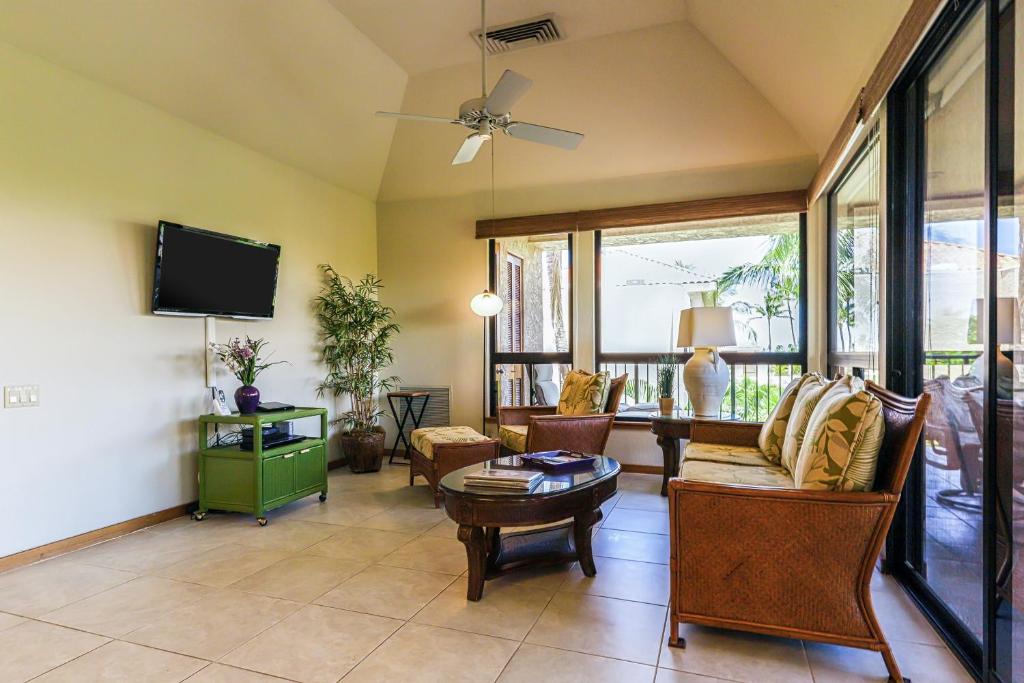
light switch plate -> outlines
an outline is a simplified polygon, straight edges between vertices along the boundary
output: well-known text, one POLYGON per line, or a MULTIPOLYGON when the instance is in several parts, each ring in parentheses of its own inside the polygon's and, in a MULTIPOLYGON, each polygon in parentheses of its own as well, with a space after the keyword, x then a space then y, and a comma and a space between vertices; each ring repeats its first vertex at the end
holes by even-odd
POLYGON ((4 408, 34 407, 39 405, 39 385, 13 385, 4 387, 4 408))

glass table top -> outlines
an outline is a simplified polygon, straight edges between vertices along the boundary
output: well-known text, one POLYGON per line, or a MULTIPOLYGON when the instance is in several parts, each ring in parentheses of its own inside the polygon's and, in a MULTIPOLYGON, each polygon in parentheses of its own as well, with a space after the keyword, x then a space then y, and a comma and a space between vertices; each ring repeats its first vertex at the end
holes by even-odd
POLYGON ((560 472, 544 471, 524 464, 519 456, 510 456, 496 459, 455 470, 441 479, 439 487, 449 493, 487 496, 540 497, 559 494, 570 490, 589 487, 618 474, 620 470, 620 464, 612 458, 605 456, 597 456, 592 466, 560 472), (485 469, 506 469, 539 471, 545 476, 530 490, 505 489, 494 487, 468 486, 464 483, 464 476, 485 469))

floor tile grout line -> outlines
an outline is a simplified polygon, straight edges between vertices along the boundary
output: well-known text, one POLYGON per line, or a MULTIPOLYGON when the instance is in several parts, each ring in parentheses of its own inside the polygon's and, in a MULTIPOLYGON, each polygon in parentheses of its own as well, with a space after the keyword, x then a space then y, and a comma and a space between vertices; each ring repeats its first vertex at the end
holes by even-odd
POLYGON ((115 641, 113 639, 109 639, 105 642, 64 662, 56 666, 50 668, 27 680, 30 681, 35 680, 49 673, 83 657, 115 641))

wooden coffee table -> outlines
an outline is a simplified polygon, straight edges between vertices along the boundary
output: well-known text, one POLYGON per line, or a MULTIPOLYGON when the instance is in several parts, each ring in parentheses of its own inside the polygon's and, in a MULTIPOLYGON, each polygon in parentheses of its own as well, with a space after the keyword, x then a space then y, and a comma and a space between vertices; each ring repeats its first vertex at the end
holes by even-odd
POLYGON ((445 497, 445 508, 449 517, 459 524, 458 539, 465 544, 469 570, 467 600, 478 601, 482 596, 485 580, 524 566, 546 563, 579 561, 585 576, 596 575, 591 543, 592 526, 602 519, 600 506, 615 494, 620 466, 614 459, 600 455, 593 467, 562 473, 545 473, 544 478, 530 492, 498 490, 464 486, 464 475, 484 469, 525 469, 519 456, 510 456, 455 470, 441 479, 440 488, 445 497), (509 533, 502 533, 503 528, 552 524, 565 520, 570 520, 556 526, 509 533))

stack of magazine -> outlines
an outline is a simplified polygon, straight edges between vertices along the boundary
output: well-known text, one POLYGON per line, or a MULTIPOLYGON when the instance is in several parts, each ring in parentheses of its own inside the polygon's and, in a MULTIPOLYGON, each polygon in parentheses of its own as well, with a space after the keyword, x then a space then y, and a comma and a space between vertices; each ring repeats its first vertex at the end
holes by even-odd
POLYGON ((542 472, 527 470, 484 469, 464 476, 464 483, 469 486, 478 487, 509 489, 527 491, 537 484, 544 476, 542 472))

